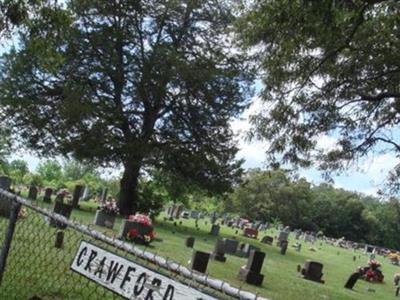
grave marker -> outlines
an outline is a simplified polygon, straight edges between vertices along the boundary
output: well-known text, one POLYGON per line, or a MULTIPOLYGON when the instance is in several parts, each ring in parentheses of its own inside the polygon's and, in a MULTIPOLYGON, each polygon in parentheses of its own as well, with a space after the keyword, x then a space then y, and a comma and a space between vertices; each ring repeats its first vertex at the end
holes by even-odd
POLYGON ((45 193, 43 197, 43 202, 47 203, 51 203, 51 198, 53 191, 54 190, 50 188, 46 188, 45 191, 45 193))
POLYGON ((213 224, 211 228, 210 234, 216 236, 218 236, 219 235, 220 227, 221 226, 217 225, 213 224))
POLYGON ((264 275, 260 273, 262 268, 265 257, 265 253, 260 251, 254 250, 252 250, 248 259, 247 264, 246 266, 241 267, 240 271, 238 276, 240 280, 245 281, 246 283, 258 286, 261 286, 264 278, 264 275))
POLYGON ((234 239, 225 239, 225 244, 224 242, 225 249, 225 253, 230 254, 236 254, 236 253, 239 243, 240 242, 234 239))
POLYGON ((195 238, 193 237, 189 237, 187 238, 185 243, 186 247, 191 248, 193 248, 195 242, 195 238))
POLYGON ((321 283, 325 283, 322 279, 323 274, 322 272, 323 266, 324 265, 318 262, 307 260, 303 267, 301 271, 301 273, 303 276, 303 278, 309 280, 321 283))
POLYGON ((208 263, 210 256, 210 254, 208 253, 196 250, 194 251, 193 252, 192 257, 190 263, 190 268, 201 273, 205 273, 207 269, 208 263))
MULTIPOLYGON (((7 218, 11 217, 10 216, 11 208, 12 203, 11 200, 3 198, 0 198, 0 216, 7 218)), ((5 176, 1 176, 0 179, 0 188, 4 190, 9 191, 11 186, 11 180, 10 178, 5 176)))
POLYGON ((261 241, 261 243, 268 244, 268 245, 272 245, 273 243, 273 237, 269 236, 264 236, 261 241))
POLYGON ((361 276, 360 272, 357 271, 357 272, 352 273, 348 279, 344 287, 348 289, 353 289, 353 288, 357 281, 361 276))
POLYGON ((76 185, 73 194, 72 203, 72 207, 74 208, 78 207, 78 204, 80 199, 82 195, 84 190, 84 186, 80 185, 76 185))
POLYGON ((30 186, 28 194, 28 199, 35 200, 37 199, 38 190, 37 187, 36 187, 32 185, 33 186, 30 186))
POLYGON ((218 239, 215 244, 214 251, 211 256, 213 259, 221 262, 225 262, 226 261, 225 252, 225 244, 224 240, 220 239, 218 239))

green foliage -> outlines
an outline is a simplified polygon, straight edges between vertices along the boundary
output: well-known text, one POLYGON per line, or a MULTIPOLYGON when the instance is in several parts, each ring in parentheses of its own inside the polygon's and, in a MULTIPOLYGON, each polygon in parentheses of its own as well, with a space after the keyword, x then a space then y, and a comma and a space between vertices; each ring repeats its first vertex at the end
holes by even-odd
POLYGON ((60 163, 56 160, 45 160, 39 164, 36 171, 41 178, 45 184, 52 185, 52 186, 57 185, 59 181, 63 179, 62 172, 62 167, 60 163))
POLYGON ((143 2, 126 0, 115 2, 95 0, 70 0, 38 11, 38 18, 31 20, 28 27, 21 30, 20 48, 6 55, 0 68, 0 100, 12 126, 22 137, 28 146, 45 154, 71 155, 80 160, 87 159, 100 165, 115 164, 123 165, 125 171, 121 183, 121 205, 125 213, 139 208, 136 190, 141 171, 146 168, 155 167, 192 180, 207 189, 222 193, 229 189, 241 174, 240 163, 234 161, 237 150, 229 124, 231 118, 238 115, 248 104, 252 76, 240 51, 230 51, 235 45, 229 35, 233 18, 231 1, 199 0, 187 2, 154 0, 143 2))
POLYGON ((13 178, 16 183, 22 183, 25 175, 29 173, 29 170, 27 162, 23 160, 19 159, 10 162, 8 166, 8 172, 9 176, 13 178))
MULTIPOLYGON (((253 137, 271 141, 268 153, 274 164, 278 162, 289 162, 302 166, 317 166, 324 171, 341 170, 374 150, 394 152, 397 156, 400 149, 400 141, 398 137, 400 70, 399 66, 400 56, 400 2, 392 0, 364 1, 301 1, 281 0, 265 1, 251 1, 238 27, 244 43, 250 47, 256 46, 258 62, 263 73, 263 80, 265 87, 261 95, 268 108, 253 117, 253 137), (325 134, 331 134, 338 137, 337 146, 315 152, 318 137, 325 134)), ((389 179, 396 181, 400 178, 399 165, 395 169, 389 179)))
POLYGON ((29 185, 40 186, 38 187, 43 186, 43 181, 42 177, 38 174, 31 173, 27 173, 23 178, 23 183, 29 185))
POLYGON ((281 223, 290 227, 323 232, 326 236, 338 238, 344 237, 350 240, 380 245, 396 249, 400 247, 400 239, 395 232, 399 230, 400 212, 400 201, 393 198, 389 201, 381 202, 377 199, 370 196, 366 197, 356 193, 335 188, 329 184, 321 184, 317 186, 312 186, 304 179, 299 179, 282 170, 264 171, 256 169, 247 173, 242 184, 237 187, 231 197, 225 201, 225 211, 234 212, 253 220, 261 220, 273 223, 281 223))
POLYGON ((307 210, 311 201, 310 184, 303 179, 295 180, 291 180, 288 173, 282 170, 272 171, 263 171, 256 169, 248 172, 244 179, 244 183, 237 188, 232 196, 233 206, 247 217, 257 220, 272 220, 277 218, 286 225, 293 227, 305 227, 309 226, 307 218, 307 210))

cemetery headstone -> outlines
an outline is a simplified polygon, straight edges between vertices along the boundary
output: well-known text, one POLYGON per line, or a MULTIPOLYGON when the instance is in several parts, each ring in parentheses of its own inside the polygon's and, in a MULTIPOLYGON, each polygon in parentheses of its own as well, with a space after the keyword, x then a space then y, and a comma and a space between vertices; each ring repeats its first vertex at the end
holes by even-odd
POLYGON ((208 263, 210 258, 210 254, 208 253, 196 250, 194 250, 192 256, 190 263, 190 269, 194 270, 201 273, 205 273, 207 269, 208 263))
POLYGON ((285 255, 287 250, 288 245, 288 241, 281 241, 280 244, 280 254, 285 255))
POLYGON ((45 191, 43 198, 43 202, 47 203, 51 203, 51 198, 53 191, 54 190, 50 188, 46 188, 45 191))
POLYGON ((114 226, 115 220, 115 216, 114 214, 106 213, 105 211, 97 209, 95 217, 94 222, 95 225, 103 227, 112 229, 114 226))
POLYGON ((28 199, 35 200, 37 199, 38 190, 37 187, 33 186, 30 186, 28 194, 28 199))
POLYGON ((211 228, 210 234, 216 236, 218 236, 219 235, 220 227, 221 226, 217 225, 213 224, 211 228))
POLYGON ((184 205, 180 204, 180 205, 175 206, 175 209, 173 215, 174 218, 179 219, 184 209, 184 205))
POLYGON ((243 235, 247 237, 257 239, 258 234, 258 230, 256 229, 247 227, 247 228, 244 229, 243 235))
POLYGON ((353 289, 353 288, 357 281, 361 276, 360 272, 358 271, 353 273, 352 273, 348 279, 344 287, 348 289, 353 289))
POLYGON ((108 193, 108 188, 103 188, 101 194, 100 199, 100 201, 103 205, 106 202, 108 193))
MULTIPOLYGON (((127 238, 128 233, 131 229, 135 229, 139 235, 143 236, 145 235, 149 235, 153 230, 154 229, 152 225, 146 225, 142 223, 135 221, 124 219, 121 225, 119 234, 119 238, 123 239, 127 238)), ((172 233, 175 234, 174 230, 172 233)))
POLYGON ((322 279, 323 274, 322 272, 323 266, 324 265, 318 262, 307 260, 303 267, 301 271, 301 275, 302 274, 304 279, 310 280, 315 282, 324 283, 322 279))
POLYGON ((56 232, 55 248, 57 248, 61 249, 63 246, 64 235, 64 231, 60 230, 56 232))
POLYGON ((195 238, 193 237, 189 237, 187 238, 185 243, 186 247, 191 248, 193 248, 195 242, 195 238))
POLYGON ((225 253, 230 254, 236 254, 236 253, 239 243, 240 242, 234 239, 225 239, 224 241, 225 253))
POLYGON ((273 243, 273 237, 269 236, 264 236, 261 241, 261 242, 265 244, 272 245, 273 243))
POLYGON ((218 213, 214 212, 212 214, 211 212, 210 221, 211 219, 211 224, 215 224, 217 220, 217 214, 218 213))
POLYGON ((221 262, 225 262, 226 261, 225 252, 225 244, 224 240, 220 239, 218 239, 215 244, 214 251, 211 256, 213 259, 221 262))
POLYGON ((78 206, 78 204, 80 199, 82 195, 84 190, 84 186, 80 185, 76 185, 73 193, 72 204, 73 208, 79 207, 78 206))
POLYGON ((239 272, 239 279, 246 282, 246 283, 258 286, 261 286, 264 278, 264 275, 260 273, 262 268, 265 257, 265 253, 260 251, 254 250, 252 250, 248 259, 247 264, 246 266, 241 267, 241 268, 239 272))
POLYGON ((282 230, 280 230, 278 235, 277 242, 277 246, 280 246, 280 243, 283 241, 287 241, 289 236, 289 232, 282 230))
POLYGON ((241 243, 243 244, 240 244, 235 254, 238 256, 243 257, 249 257, 251 251, 254 250, 258 251, 260 250, 259 248, 252 245, 245 243, 241 243))
MULTIPOLYGON (((69 219, 70 216, 73 208, 72 205, 64 203, 60 201, 56 201, 54 204, 53 211, 55 213, 63 216, 69 219)), ((52 218, 50 218, 50 226, 56 227, 61 229, 65 229, 67 226, 63 223, 57 221, 52 218)))
POLYGON ((192 210, 190 214, 190 217, 193 219, 198 219, 199 217, 199 212, 195 210, 192 210))
MULTIPOLYGON (((11 210, 12 203, 9 199, 1 198, 0 199, 0 216, 2 217, 9 218, 11 210)), ((0 179, 0 188, 4 190, 9 191, 11 186, 11 180, 10 178, 5 176, 1 176, 0 179)))
POLYGON ((9 177, 5 176, 0 176, 0 189, 3 189, 8 191, 10 189, 11 185, 11 179, 9 177))

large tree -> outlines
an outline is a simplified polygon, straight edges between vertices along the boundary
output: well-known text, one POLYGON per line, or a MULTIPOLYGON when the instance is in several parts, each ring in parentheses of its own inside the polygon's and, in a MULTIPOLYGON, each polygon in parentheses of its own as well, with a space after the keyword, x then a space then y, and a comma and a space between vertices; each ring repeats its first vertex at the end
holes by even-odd
POLYGON ((4 57, 0 72, 0 101, 13 127, 28 146, 48 155, 72 155, 78 159, 89 160, 95 163, 123 165, 124 170, 121 182, 120 207, 123 215, 139 209, 137 187, 141 170, 149 166, 166 170, 215 191, 222 192, 229 188, 240 172, 239 163, 233 160, 237 150, 229 124, 231 118, 238 115, 248 103, 250 75, 238 48, 232 43, 233 35, 229 30, 233 18, 231 1, 203 0, 182 1, 94 0, 69 0, 55 6, 43 6, 37 14, 21 32, 19 48, 4 57))
MULTIPOLYGON (((277 161, 291 162, 301 166, 310 166, 311 162, 323 170, 340 170, 348 166, 348 162, 356 162, 372 151, 392 151, 398 158, 400 154, 399 122, 400 118, 400 37, 400 2, 392 0, 323 0, 319 1, 265 0, 251 1, 238 27, 247 46, 255 48, 264 84, 264 89, 261 96, 267 106, 252 119, 254 127, 253 136, 271 141, 268 153, 277 161), (330 149, 316 149, 318 138, 326 134, 337 138, 337 145, 330 149)), ((394 180, 399 179, 400 165, 396 165, 390 177, 394 180)))

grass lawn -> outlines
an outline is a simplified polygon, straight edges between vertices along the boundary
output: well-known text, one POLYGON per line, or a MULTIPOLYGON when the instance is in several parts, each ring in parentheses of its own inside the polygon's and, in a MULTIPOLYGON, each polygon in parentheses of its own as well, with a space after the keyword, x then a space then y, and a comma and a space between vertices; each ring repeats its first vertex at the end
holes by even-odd
MULTIPOLYGON (((329 299, 394 299, 394 290, 392 286, 393 273, 400 272, 399 267, 391 265, 387 259, 379 256, 377 258, 382 264, 382 269, 385 276, 385 283, 381 284, 358 281, 353 292, 342 287, 350 274, 360 265, 366 265, 367 257, 361 252, 355 252, 335 247, 319 242, 315 244, 316 252, 309 251, 310 246, 304 243, 301 252, 296 252, 289 246, 295 242, 290 240, 288 251, 284 256, 280 254, 279 247, 262 244, 257 240, 246 238, 236 234, 234 229, 221 226, 220 237, 233 237, 252 244, 260 248, 267 253, 262 272, 265 276, 263 287, 256 287, 245 284, 237 279, 237 274, 240 267, 246 263, 246 259, 228 255, 226 263, 210 260, 208 270, 210 276, 225 280, 231 284, 274 300, 329 299), (314 283, 300 278, 296 270, 298 264, 302 265, 306 259, 316 260, 324 264, 323 277, 325 284, 314 283), (353 261, 354 254, 358 260, 353 261)), ((4 284, 10 289, 17 291, 21 289, 27 289, 27 280, 29 276, 30 287, 35 293, 41 294, 42 280, 35 270, 39 267, 32 263, 32 254, 40 257, 34 261, 48 260, 69 262, 75 254, 82 236, 74 233, 69 234, 66 230, 65 246, 62 252, 55 250, 53 246, 43 247, 50 228, 44 223, 37 224, 32 232, 25 229, 33 227, 28 220, 33 212, 30 212, 28 218, 19 222, 10 257, 8 273, 16 270, 11 266, 23 265, 26 269, 20 277, 6 273, 4 284), (30 249, 37 243, 38 253, 30 249), (27 257, 26 262, 20 262, 20 257, 27 257), (30 243, 31 247, 22 246, 30 243), (42 235, 41 240, 37 237, 42 235)), ((185 238, 189 236, 195 236, 195 249, 211 252, 217 238, 208 234, 210 227, 210 219, 199 220, 200 229, 196 231, 194 220, 179 219, 183 224, 175 227, 172 222, 164 221, 162 214, 156 221, 155 228, 158 236, 162 241, 155 241, 148 250, 186 265, 191 256, 192 250, 184 246, 185 238)), ((73 279, 54 289, 46 299, 95 299, 89 294, 83 298, 79 298, 76 286, 70 286, 76 281, 78 287, 80 280, 79 275, 74 274, 73 279)), ((94 212, 97 205, 92 202, 83 202, 79 210, 73 210, 72 217, 86 224, 91 224, 94 218, 94 212)), ((58 272, 56 276, 63 276, 62 272, 52 264, 52 271, 47 273, 48 264, 43 263, 39 265, 42 274, 58 272)), ((115 234, 119 228, 122 219, 118 219, 114 227, 115 232, 99 227, 95 228, 108 234, 115 234)), ((260 238, 266 234, 275 236, 276 232, 272 229, 260 234, 260 238)), ((105 291, 103 299, 114 298, 110 293, 105 291)), ((3 236, 6 222, 2 220, 0 227, 3 236)), ((3 298, 0 290, 0 299, 14 299, 12 298, 3 298)), ((46 205, 41 201, 37 201, 42 206, 46 205)))

